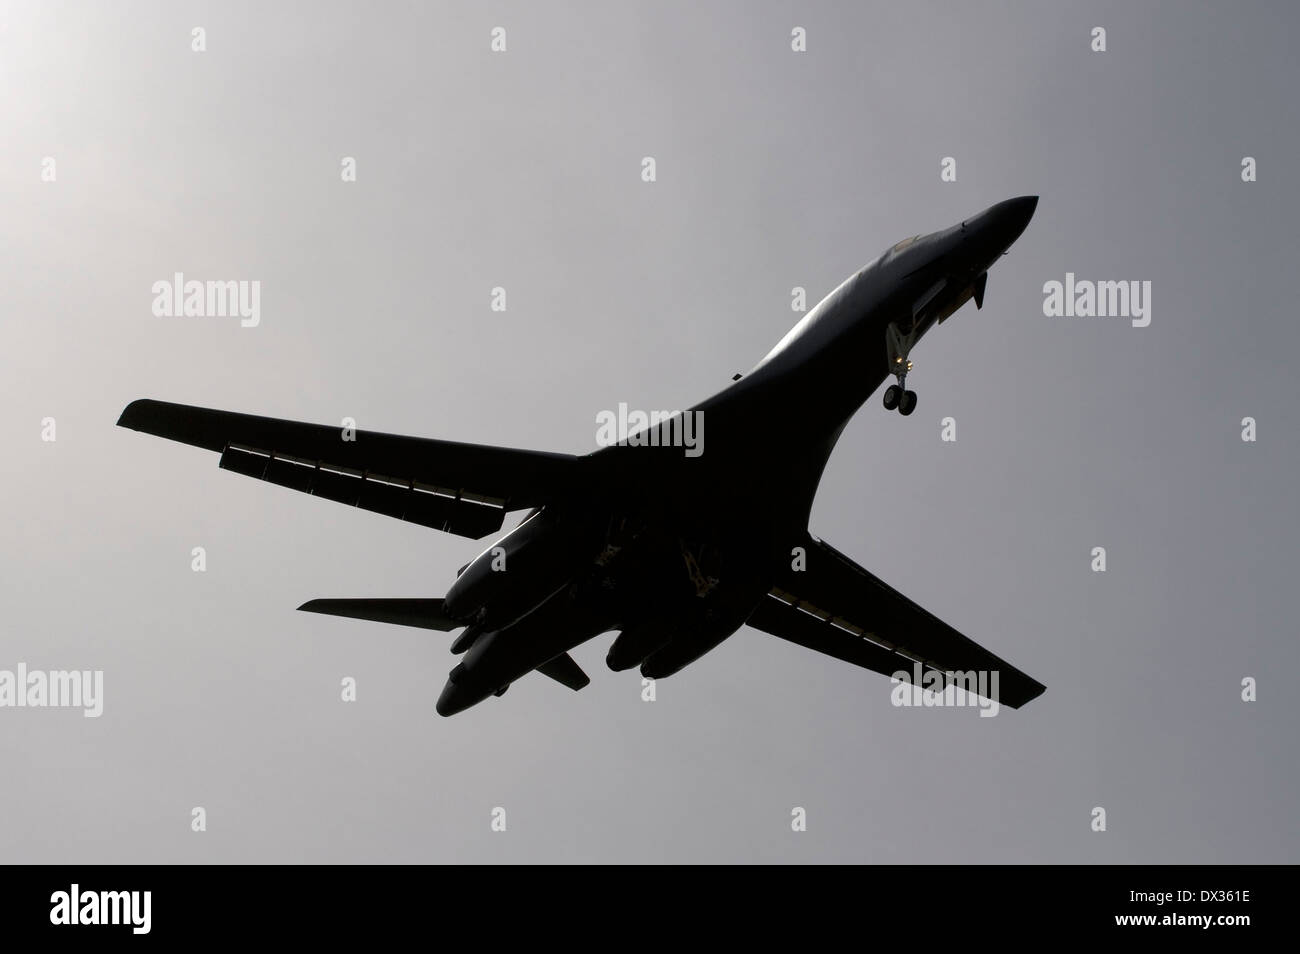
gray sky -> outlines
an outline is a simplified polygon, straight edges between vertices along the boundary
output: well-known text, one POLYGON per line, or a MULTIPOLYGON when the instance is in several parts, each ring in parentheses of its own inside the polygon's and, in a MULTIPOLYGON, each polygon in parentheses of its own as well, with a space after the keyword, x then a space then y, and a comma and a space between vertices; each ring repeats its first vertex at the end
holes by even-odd
POLYGON ((1297 862, 1295 697, 1288 675, 1300 667, 1293 611, 1297 544, 1296 220, 1295 7, 1289 4, 660 3, 5 4, 0 15, 0 86, 4 115, 0 384, 4 394, 1 668, 103 669, 105 713, 0 708, 0 857, 13 862, 456 861, 1297 862), (751 366, 794 324, 789 290, 804 285, 812 303, 894 242, 1026 192, 1043 196, 1030 229, 991 273, 984 311, 967 306, 916 349, 914 416, 886 414, 874 396, 844 432, 813 509, 812 531, 1048 687, 1024 709, 981 720, 973 710, 893 708, 887 680, 746 629, 641 700, 639 674, 605 670, 606 635, 575 651, 594 681, 577 695, 536 675, 462 716, 441 720, 432 705, 452 663, 446 636, 293 612, 313 596, 437 596, 481 545, 220 472, 215 455, 113 427, 122 406, 138 396, 409 434, 580 453, 592 450, 599 409, 687 407, 751 366), (180 271, 193 278, 261 281, 261 322, 153 317, 151 285, 180 271), (1042 316, 1043 284, 1070 271, 1083 279, 1152 281, 1152 323, 1042 316), (1241 182, 1241 157, 1257 157, 1258 182, 1241 182), (488 51, 492 27, 507 29, 507 53, 488 51), (1090 29, 1106 27, 1108 52, 1090 52, 1090 29), (1090 571, 1092 547, 1107 547, 1108 572, 1090 571), (658 182, 640 181, 641 157, 656 157, 658 182), (342 677, 357 679, 358 702, 339 701, 342 677), (339 181, 342 157, 357 158, 357 182, 339 181), (957 182, 940 182, 942 157, 957 158, 957 182), (190 571, 192 547, 206 547, 208 572, 190 571), (1257 418, 1258 442, 1240 440, 1242 417, 1257 418), (792 27, 807 29, 807 53, 790 51, 792 27), (493 807, 507 809, 508 831, 489 831, 493 807), (208 831, 190 831, 192 807, 206 808, 208 831), (791 832, 792 807, 807 809, 808 831, 791 832), (1106 808, 1107 832, 1089 830, 1093 806, 1106 808), (507 312, 488 308, 496 285, 508 289, 507 312), (1240 700, 1246 676, 1259 679, 1258 702, 1240 700), (939 440, 945 416, 957 419, 957 442, 939 440), (57 442, 41 441, 42 418, 57 419, 57 442), (191 28, 206 29, 207 52, 191 51, 191 28))

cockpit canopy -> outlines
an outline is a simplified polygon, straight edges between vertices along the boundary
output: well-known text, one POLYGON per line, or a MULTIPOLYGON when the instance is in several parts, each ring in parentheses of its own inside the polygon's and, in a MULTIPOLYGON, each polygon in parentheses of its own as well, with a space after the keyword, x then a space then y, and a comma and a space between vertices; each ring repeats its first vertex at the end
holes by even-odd
POLYGON ((904 239, 893 245, 887 254, 895 254, 905 250, 920 238, 919 234, 904 239))

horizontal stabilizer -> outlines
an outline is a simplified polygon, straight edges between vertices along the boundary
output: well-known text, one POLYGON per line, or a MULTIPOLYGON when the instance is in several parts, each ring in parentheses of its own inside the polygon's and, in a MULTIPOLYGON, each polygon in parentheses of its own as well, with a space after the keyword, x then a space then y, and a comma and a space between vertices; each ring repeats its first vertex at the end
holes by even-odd
POLYGON ((590 682, 590 678, 567 652, 537 667, 538 672, 576 691, 582 689, 590 682))
POLYGON ((385 599, 359 598, 355 599, 318 599, 310 601, 297 608, 302 611, 436 630, 446 632, 466 625, 447 616, 442 611, 443 599, 385 599))
POLYGON ((976 280, 974 286, 973 297, 978 309, 982 309, 985 291, 987 283, 988 273, 984 271, 976 280))

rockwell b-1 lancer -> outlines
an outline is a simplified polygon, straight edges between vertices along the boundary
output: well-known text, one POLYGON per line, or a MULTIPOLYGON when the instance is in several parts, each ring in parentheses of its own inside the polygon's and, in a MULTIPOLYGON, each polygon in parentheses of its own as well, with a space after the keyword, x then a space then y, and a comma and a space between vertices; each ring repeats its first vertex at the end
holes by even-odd
POLYGON ((969 300, 983 306, 988 270, 1025 229, 1038 203, 1033 196, 1005 200, 945 230, 902 240, 846 280, 815 307, 747 374, 686 412, 707 423, 705 453, 686 454, 671 439, 681 421, 660 421, 664 440, 631 437, 581 457, 335 428, 148 400, 133 401, 123 412, 119 425, 221 453, 219 467, 342 503, 475 539, 500 530, 507 512, 528 511, 521 522, 465 566, 441 599, 320 599, 301 605, 300 610, 458 633, 449 648, 464 657, 451 671, 435 708, 446 717, 505 690, 533 669, 575 690, 590 682, 568 651, 602 632, 617 631, 606 660, 615 672, 638 666, 645 677, 666 678, 703 655, 745 625, 882 674, 922 671, 952 685, 954 674, 996 673, 997 701, 1016 708, 1044 692, 1044 686, 954 630, 808 531, 810 509, 827 460, 852 414, 892 375, 883 406, 909 416, 919 400, 907 384, 915 342, 969 300))

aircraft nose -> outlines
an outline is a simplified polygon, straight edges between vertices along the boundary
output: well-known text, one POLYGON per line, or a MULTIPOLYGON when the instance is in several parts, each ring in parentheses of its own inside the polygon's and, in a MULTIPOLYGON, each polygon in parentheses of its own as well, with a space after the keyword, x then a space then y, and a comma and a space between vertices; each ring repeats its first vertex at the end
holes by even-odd
POLYGON ((1039 196, 1022 196, 1006 200, 994 207, 1000 210, 999 214, 1013 233, 1010 241, 1014 241, 1024 231, 1035 212, 1039 200, 1039 196))
POLYGON ((1005 251, 1024 232, 1036 209, 1039 196, 1021 196, 1002 201, 985 210, 966 223, 968 230, 973 229, 997 254, 1005 251))

